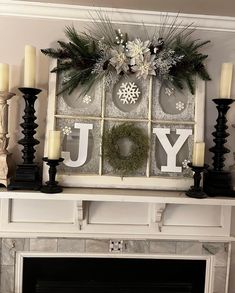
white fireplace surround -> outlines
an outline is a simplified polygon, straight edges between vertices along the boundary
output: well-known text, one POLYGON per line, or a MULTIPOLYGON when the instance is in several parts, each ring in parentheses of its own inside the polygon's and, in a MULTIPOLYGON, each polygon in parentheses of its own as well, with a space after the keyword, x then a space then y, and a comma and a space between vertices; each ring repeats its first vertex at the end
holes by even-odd
POLYGON ((101 257, 138 257, 202 259, 207 259, 207 277, 205 293, 228 293, 229 275, 231 251, 231 243, 234 239, 230 232, 231 210, 235 203, 233 198, 210 198, 199 200, 186 197, 183 191, 159 191, 100 189, 66 189, 61 194, 53 195, 30 191, 16 191, 10 192, 2 190, 0 194, 1 198, 0 221, 0 235, 2 239, 2 260, 1 293, 20 293, 22 270, 22 262, 24 257, 47 256, 63 257, 68 256, 84 257, 84 255, 93 256, 98 252, 101 257), (112 247, 117 248, 118 242, 122 245, 118 253, 110 252, 112 247))
POLYGON ((81 254, 77 253, 60 253, 38 252, 17 252, 16 258, 15 277, 15 293, 23 293, 22 290, 23 262, 24 258, 35 258, 33 257, 42 258, 40 257, 47 258, 47 257, 54 258, 84 258, 82 257, 91 258, 125 258, 144 259, 148 258, 153 259, 157 259, 186 260, 206 260, 205 285, 205 293, 209 293, 213 291, 213 284, 214 280, 213 276, 214 260, 214 256, 206 256, 186 255, 154 254, 101 254, 97 254, 85 253, 81 254))

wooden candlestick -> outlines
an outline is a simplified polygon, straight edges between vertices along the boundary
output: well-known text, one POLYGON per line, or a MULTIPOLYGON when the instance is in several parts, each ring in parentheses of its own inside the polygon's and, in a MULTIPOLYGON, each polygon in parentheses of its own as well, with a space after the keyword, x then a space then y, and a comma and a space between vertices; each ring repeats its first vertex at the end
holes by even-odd
POLYGON ((59 163, 63 162, 64 159, 63 158, 53 159, 48 159, 48 157, 44 157, 43 159, 44 163, 45 161, 49 167, 49 181, 46 182, 46 185, 42 186, 40 191, 44 193, 59 193, 63 191, 63 189, 59 184, 58 186, 58 181, 54 180, 56 179, 57 168, 56 168, 59 164, 59 163))
POLYGON ((203 173, 209 166, 206 164, 205 164, 202 166, 195 166, 190 163, 188 165, 192 170, 194 173, 193 177, 194 181, 194 185, 190 187, 190 188, 186 193, 187 196, 194 198, 203 198, 207 197, 206 193, 204 192, 202 187, 200 186, 201 178, 202 178, 201 173, 203 173))
POLYGON ((35 129, 39 126, 35 122, 36 118, 35 113, 34 104, 37 98, 37 96, 41 91, 40 89, 32 88, 28 88, 24 87, 18 89, 23 93, 23 97, 25 101, 25 106, 23 118, 24 122, 20 124, 23 129, 22 134, 23 132, 24 137, 17 142, 23 146, 22 155, 23 163, 18 165, 15 174, 10 183, 8 187, 9 190, 19 189, 36 190, 40 189, 41 185, 41 178, 40 169, 38 165, 34 161, 36 151, 34 147, 39 144, 38 140, 33 137, 36 133, 35 129))
POLYGON ((208 170, 205 174, 204 179, 204 190, 208 196, 228 196, 235 197, 235 191, 233 190, 232 183, 231 173, 228 171, 224 171, 224 163, 225 159, 224 155, 231 151, 223 145, 227 142, 226 138, 230 135, 226 131, 228 127, 227 124, 226 114, 234 100, 229 98, 225 99, 224 97, 220 99, 213 99, 213 101, 216 105, 218 112, 218 117, 216 121, 215 130, 212 134, 214 137, 213 142, 214 140, 215 145, 209 149, 214 155, 212 159, 213 161, 213 168, 208 170))
POLYGON ((11 155, 7 150, 9 139, 7 136, 8 132, 8 111, 9 105, 8 107, 7 101, 13 97, 16 94, 5 91, 0 91, 0 183, 7 187, 9 179, 8 178, 12 164, 11 155))

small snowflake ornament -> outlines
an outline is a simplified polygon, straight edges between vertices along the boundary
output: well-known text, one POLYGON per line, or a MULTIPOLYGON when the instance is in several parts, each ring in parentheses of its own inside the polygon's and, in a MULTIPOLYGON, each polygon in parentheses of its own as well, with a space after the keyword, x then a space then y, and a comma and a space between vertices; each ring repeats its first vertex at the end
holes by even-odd
POLYGON ((185 159, 182 163, 183 170, 184 169, 188 169, 189 168, 188 164, 191 162, 189 160, 185 159))
POLYGON ((63 130, 62 128, 62 132, 64 135, 68 135, 72 133, 71 127, 67 126, 64 126, 63 130))
POLYGON ((137 102, 141 92, 140 91, 137 85, 133 82, 125 82, 127 83, 122 83, 117 94, 119 97, 119 98, 123 104, 134 104, 137 102))
POLYGON ((165 90, 165 94, 169 96, 171 96, 174 92, 174 88, 172 88, 166 87, 165 90))
POLYGON ((176 109, 180 111, 182 111, 185 107, 184 103, 180 101, 176 103, 176 109))
POLYGON ((84 102, 82 103, 89 104, 90 104, 92 100, 91 96, 87 95, 85 95, 82 100, 84 102))

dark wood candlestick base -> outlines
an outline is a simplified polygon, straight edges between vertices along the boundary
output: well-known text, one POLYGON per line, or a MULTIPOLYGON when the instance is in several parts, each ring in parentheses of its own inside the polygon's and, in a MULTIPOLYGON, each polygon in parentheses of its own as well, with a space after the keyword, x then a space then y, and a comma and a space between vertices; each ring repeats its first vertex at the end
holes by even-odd
POLYGON ((21 164, 19 165, 18 165, 16 170, 15 175, 12 179, 11 177, 10 183, 7 188, 9 189, 7 190, 39 190, 41 187, 41 178, 40 169, 37 164, 21 164))
POLYGON ((47 162, 47 164, 49 167, 49 181, 46 182, 46 185, 42 186, 40 190, 43 193, 59 193, 63 191, 63 189, 62 187, 58 185, 58 183, 55 179, 57 171, 56 167, 60 164, 59 163, 63 161, 65 159, 61 158, 56 160, 47 159, 49 158, 45 157, 44 156, 43 161, 47 162))
POLYGON ((207 195, 211 197, 218 196, 222 196, 235 197, 235 191, 233 190, 232 181, 232 177, 230 172, 222 171, 217 171, 209 169, 204 175, 204 189, 207 195))
POLYGON ((42 186, 40 190, 43 193, 53 194, 56 193, 61 193, 63 190, 64 189, 60 186, 59 186, 57 181, 53 182, 56 184, 52 185, 54 184, 48 184, 48 182, 45 183, 49 185, 46 185, 42 186))
POLYGON ((190 187, 190 188, 185 194, 190 197, 195 198, 204 198, 208 196, 206 194, 200 185, 201 178, 201 173, 203 173, 209 166, 205 164, 204 166, 193 166, 190 162, 188 165, 192 170, 194 173, 193 177, 194 181, 194 185, 190 187))
POLYGON ((35 122, 36 118, 35 113, 34 104, 37 99, 37 95, 42 91, 40 89, 34 88, 23 87, 18 89, 23 93, 24 102, 25 100, 25 106, 23 118, 24 122, 19 125, 23 128, 22 133, 25 136, 17 142, 23 146, 22 155, 23 163, 18 165, 16 171, 14 175, 10 180, 10 184, 8 186, 8 190, 20 189, 21 190, 39 190, 41 186, 41 174, 39 166, 34 162, 35 155, 35 151, 34 147, 39 144, 38 140, 33 137, 36 133, 35 129, 39 126, 35 122))

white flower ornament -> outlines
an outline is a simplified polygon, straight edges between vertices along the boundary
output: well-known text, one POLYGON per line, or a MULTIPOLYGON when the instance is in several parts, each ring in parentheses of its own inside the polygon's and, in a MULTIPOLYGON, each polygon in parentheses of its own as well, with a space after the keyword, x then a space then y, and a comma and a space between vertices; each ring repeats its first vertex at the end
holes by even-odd
POLYGON ((68 135, 72 133, 71 127, 67 126, 64 126, 64 129, 63 127, 62 131, 64 135, 68 135))
POLYGON ((110 63, 116 70, 118 75, 121 71, 126 72, 129 70, 128 61, 126 55, 122 46, 120 46, 116 49, 111 49, 110 52, 111 56, 110 63))
POLYGON ((148 52, 144 55, 141 55, 137 63, 132 68, 133 72, 136 72, 136 76, 138 79, 141 78, 145 79, 149 76, 147 75, 156 75, 155 68, 155 60, 154 62, 155 56, 150 54, 150 52, 148 52))
POLYGON ((137 61, 140 57, 142 55, 148 52, 150 49, 148 48, 150 41, 148 41, 148 40, 144 42, 137 38, 133 41, 128 41, 126 45, 126 53, 127 57, 131 58, 130 60, 130 64, 131 66, 135 65, 137 61))

